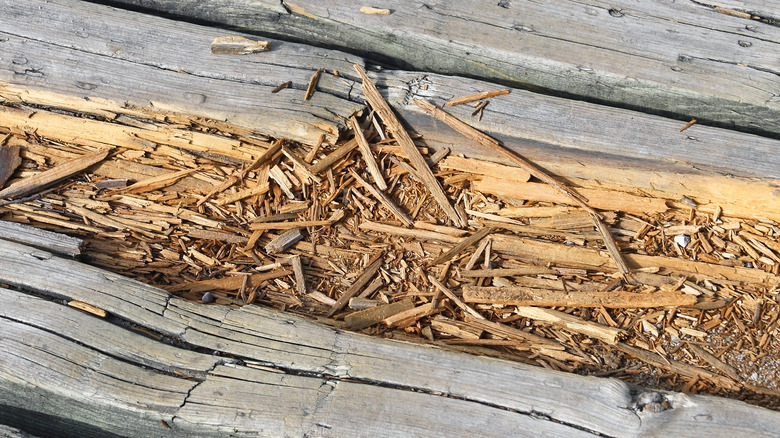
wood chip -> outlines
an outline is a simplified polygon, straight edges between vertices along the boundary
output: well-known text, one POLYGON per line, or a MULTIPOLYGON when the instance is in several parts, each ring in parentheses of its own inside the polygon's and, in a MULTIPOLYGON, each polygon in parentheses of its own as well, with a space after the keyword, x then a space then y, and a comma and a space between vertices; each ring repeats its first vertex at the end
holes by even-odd
POLYGON ((107 312, 105 310, 84 302, 80 301, 73 300, 68 302, 68 306, 76 308, 99 317, 104 318, 107 316, 107 312))
POLYGON ((502 95, 506 95, 510 93, 510 89, 502 89, 498 90, 494 90, 481 92, 463 96, 451 99, 452 100, 447 101, 446 105, 451 106, 474 102, 475 101, 485 99, 502 95))
POLYGON ((257 41, 246 38, 242 36, 224 36, 222 37, 216 37, 212 42, 210 46, 211 52, 214 54, 222 54, 243 55, 267 51, 271 48, 269 42, 265 41, 257 41))
POLYGON ((360 12, 364 14, 371 15, 387 15, 391 14, 391 10, 378 8, 367 6, 363 6, 360 8, 360 12))
POLYGON ((350 299, 359 294, 362 290, 371 280, 383 263, 383 255, 380 251, 379 253, 374 254, 366 267, 358 278, 342 295, 331 308, 327 315, 328 317, 332 317, 337 312, 346 306, 350 299))
POLYGON ((322 72, 322 68, 318 68, 312 76, 308 84, 307 89, 304 95, 304 100, 309 100, 314 93, 318 82, 322 72))
POLYGON ((102 149, 102 150, 76 158, 30 177, 19 180, 4 189, 0 191, 0 198, 10 199, 23 196, 45 188, 53 184, 83 171, 95 164, 105 159, 112 149, 102 149))
POLYGON ((409 311, 415 307, 413 300, 404 300, 396 302, 373 307, 352 313, 344 317, 347 329, 355 330, 359 330, 388 320, 392 323, 394 321, 391 317, 409 311))

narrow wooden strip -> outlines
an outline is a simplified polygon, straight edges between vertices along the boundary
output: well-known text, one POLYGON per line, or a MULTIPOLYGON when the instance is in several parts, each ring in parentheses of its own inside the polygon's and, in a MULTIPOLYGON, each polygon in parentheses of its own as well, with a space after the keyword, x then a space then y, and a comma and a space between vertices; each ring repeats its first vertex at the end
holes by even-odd
POLYGON ((294 273, 290 270, 286 269, 281 269, 270 272, 257 274, 253 274, 249 276, 242 275, 234 276, 230 276, 218 279, 211 279, 181 284, 166 288, 170 292, 177 292, 187 290, 191 292, 203 292, 211 290, 239 290, 244 284, 245 278, 247 279, 246 287, 252 287, 257 286, 268 280, 283 277, 294 273))
POLYGON ((106 317, 107 313, 105 310, 92 305, 82 301, 70 300, 67 305, 102 318, 106 317))
POLYGON ((331 308, 327 315, 328 317, 332 317, 337 312, 343 308, 348 303, 350 299, 357 295, 369 282, 379 269, 383 262, 383 253, 378 251, 369 262, 365 269, 355 282, 347 289, 331 308))
POLYGON ((193 228, 188 231, 187 236, 193 238, 200 239, 215 240, 228 243, 241 244, 246 244, 249 239, 241 235, 226 232, 210 230, 206 230, 198 228, 193 228))
POLYGON ((334 212, 328 219, 322 220, 303 221, 283 222, 260 222, 251 224, 250 229, 255 231, 260 230, 285 229, 300 228, 318 226, 330 226, 344 217, 344 210, 340 209, 334 212))
POLYGON ((307 163, 311 163, 316 156, 325 139, 325 134, 321 134, 315 143, 305 157, 304 160, 307 163))
POLYGON ((554 341, 535 334, 529 333, 499 322, 490 321, 485 319, 475 319, 463 322, 469 326, 481 329, 494 335, 508 339, 520 341, 529 344, 530 347, 537 348, 545 348, 559 350, 565 349, 562 345, 554 341))
POLYGON ((277 93, 282 90, 289 87, 292 83, 292 81, 287 81, 283 83, 271 90, 271 93, 277 93))
POLYGON ((370 105, 384 122, 389 130, 403 149, 412 165, 416 169, 422 180, 433 197, 453 223, 460 227, 467 225, 465 219, 461 218, 449 201, 443 189, 414 143, 394 113, 360 65, 355 64, 354 68, 361 77, 363 94, 370 105))
POLYGON ((645 308, 690 306, 697 303, 696 296, 673 292, 647 293, 615 292, 591 292, 577 291, 569 293, 565 291, 514 286, 502 287, 481 287, 469 285, 463 285, 463 298, 465 302, 525 306, 558 307, 597 307, 602 306, 606 308, 645 308))
POLYGON ((382 191, 387 190, 387 185, 380 169, 378 165, 360 125, 355 116, 351 116, 350 120, 356 140, 358 144, 358 148, 367 166, 369 172, 373 178, 376 184, 382 191))
POLYGON ((347 328, 353 330, 359 330, 381 322, 392 316, 409 310, 415 307, 412 300, 408 299, 392 303, 381 305, 362 310, 349 314, 344 318, 347 328))
POLYGON ((450 234, 440 233, 432 231, 412 229, 400 227, 369 221, 363 221, 358 227, 363 230, 379 232, 397 236, 408 237, 423 240, 439 241, 449 243, 458 243, 461 239, 450 234))
POLYGON ((450 156, 439 163, 439 167, 443 169, 451 169, 474 174, 490 176, 507 180, 523 182, 527 182, 531 176, 529 172, 519 167, 510 166, 477 159, 454 156, 450 156))
POLYGON ((414 223, 413 219, 408 214, 402 210, 385 193, 378 190, 372 185, 359 176, 358 174, 354 169, 350 168, 350 172, 357 182, 363 187, 386 208, 407 227, 412 227, 414 223))
POLYGON ((452 300, 454 304, 466 312, 473 317, 477 319, 485 319, 485 317, 467 305, 456 295, 448 288, 434 277, 429 275, 428 278, 430 282, 450 299, 452 300))
POLYGON ((242 36, 224 36, 220 37, 216 37, 211 43, 210 47, 212 54, 222 54, 243 55, 268 51, 270 49, 270 45, 268 41, 260 41, 252 40, 242 36))
POLYGON ((309 100, 314 93, 321 74, 323 69, 318 68, 312 76, 308 84, 307 89, 304 96, 304 101, 309 100))
POLYGON ((292 161, 295 166, 295 169, 302 173, 303 175, 317 183, 322 182, 321 178, 312 172, 309 165, 301 159, 294 153, 283 147, 281 152, 292 161))
POLYGON ((111 150, 107 148, 102 150, 79 157, 27 178, 17 181, 6 188, 0 191, 0 198, 4 198, 9 199, 23 196, 46 187, 85 170, 91 166, 103 160, 107 157, 111 150))
POLYGON ((348 155, 353 150, 358 146, 356 139, 351 139, 322 159, 310 167, 310 171, 315 174, 319 174, 325 171, 341 159, 348 155))
POLYGON ((429 303, 395 314, 384 319, 382 322, 391 327, 408 320, 415 320, 432 314, 439 311, 433 303, 429 303))
POLYGON ((460 271, 459 275, 464 278, 507 277, 528 275, 549 274, 556 274, 557 272, 548 268, 533 266, 529 266, 527 267, 495 269, 465 270, 460 271))
POLYGON ((689 349, 706 362, 724 375, 736 382, 741 382, 738 373, 735 368, 729 365, 714 355, 710 353, 703 348, 690 342, 687 345, 689 349))
POLYGON ((244 189, 234 193, 229 194, 215 201, 214 204, 220 206, 234 203, 247 198, 268 192, 270 189, 270 185, 267 183, 263 183, 250 188, 244 189))
POLYGON ((292 266, 295 278, 295 284, 297 293, 301 295, 307 295, 307 290, 301 257, 300 255, 296 255, 291 258, 290 263, 292 266))
POLYGON ((241 172, 241 179, 245 178, 249 172, 254 170, 258 168, 264 164, 268 163, 274 159, 280 153, 282 148, 284 144, 283 140, 279 139, 274 142, 270 147, 259 156, 247 167, 241 172))
MULTIPOLYGON (((603 210, 618 210, 630 213, 651 215, 664 212, 668 210, 665 200, 658 198, 651 198, 632 195, 622 192, 608 190, 588 189, 578 189, 582 194, 588 197, 590 204, 595 208, 603 210)), ((476 190, 485 193, 521 199, 576 205, 571 199, 557 192, 554 188, 538 183, 515 183, 509 184, 504 180, 492 177, 487 177, 473 183, 476 190)))
POLYGON ((185 169, 178 171, 169 173, 139 181, 127 187, 115 190, 115 193, 130 194, 137 194, 152 191, 172 185, 184 177, 201 169, 197 168, 194 168, 192 169, 185 169))
POLYGON ((611 345, 617 344, 621 340, 627 338, 628 334, 623 330, 618 329, 606 326, 590 321, 585 321, 566 313, 550 309, 546 309, 535 307, 519 306, 515 309, 515 313, 521 316, 559 326, 573 332, 583 334, 600 340, 611 345))
POLYGON ((451 99, 452 100, 447 101, 446 105, 451 106, 474 102, 475 101, 489 98, 502 95, 506 95, 510 93, 510 89, 502 89, 498 90, 494 90, 481 92, 463 96, 451 99))
POLYGON ((469 247, 475 244, 493 232, 495 229, 491 227, 485 227, 458 242, 455 246, 445 253, 439 256, 431 262, 431 265, 437 265, 446 262, 459 253, 469 247))

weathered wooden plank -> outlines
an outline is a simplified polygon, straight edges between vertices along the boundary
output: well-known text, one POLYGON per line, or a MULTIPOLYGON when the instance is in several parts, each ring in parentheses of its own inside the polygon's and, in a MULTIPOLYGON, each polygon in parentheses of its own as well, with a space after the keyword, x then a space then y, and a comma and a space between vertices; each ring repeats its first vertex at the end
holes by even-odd
POLYGON ((81 239, 32 227, 27 225, 6 221, 0 221, 0 238, 21 243, 68 256, 75 257, 80 254, 83 243, 81 239))
MULTIPOLYGON (((476 7, 468 0, 407 1, 394 3, 390 15, 365 15, 353 3, 334 0, 259 1, 211 0, 207 6, 197 0, 113 0, 111 4, 143 7, 148 10, 233 26, 273 36, 348 50, 392 61, 405 68, 479 78, 526 88, 540 89, 571 96, 685 118, 693 116, 703 122, 780 135, 780 98, 774 91, 779 85, 777 56, 780 39, 780 28, 758 20, 721 13, 712 6, 719 2, 560 1, 536 2, 498 1, 476 7)), ((770 5, 758 7, 759 14, 773 10, 770 5)))
MULTIPOLYGON (((174 320, 163 324, 154 310, 139 307, 121 314, 131 322, 142 324, 144 328, 164 332, 172 326, 189 325, 181 333, 181 346, 196 347, 272 367, 285 374, 219 367, 207 375, 205 381, 192 389, 173 414, 153 419, 154 433, 208 435, 234 428, 245 433, 272 432, 284 427, 331 436, 351 435, 376 420, 376 407, 395 414, 386 419, 401 430, 387 426, 388 435, 430 433, 423 424, 432 424, 459 435, 487 417, 503 425, 479 429, 481 433, 507 434, 507 428, 525 428, 532 417, 534 428, 557 436, 591 431, 610 436, 642 436, 647 434, 688 436, 694 426, 697 433, 771 436, 780 425, 780 414, 733 401, 693 395, 658 393, 673 408, 653 413, 643 411, 635 404, 650 393, 613 379, 599 379, 561 373, 525 365, 344 332, 290 315, 254 306, 239 308, 200 305, 172 297, 162 318, 174 320), (421 412, 458 413, 438 419, 416 416, 406 409, 418 408, 421 412), (356 394, 363 394, 360 399, 377 400, 354 405, 356 394), (160 429, 159 419, 164 419, 172 429, 160 429), (286 409, 287 416, 279 415, 276 405, 286 409), (304 379, 288 373, 312 375, 304 379), (392 388, 414 389, 417 394, 392 388), (434 423, 417 423, 422 417, 434 423), (332 426, 325 430, 316 423, 332 426)), ((39 278, 38 270, 55 279, 74 277, 69 271, 84 269, 91 273, 102 271, 53 256, 33 265, 24 262, 35 250, 0 240, 0 259, 32 278, 39 278)), ((120 293, 130 301, 152 299, 162 292, 136 282, 103 281, 98 275, 81 275, 83 286, 96 291, 89 303, 104 308, 115 302, 114 293, 120 293)), ((0 358, 39 354, 44 345, 57 344, 77 335, 71 333, 65 339, 8 316, 0 316, 0 322, 15 330, 43 332, 38 341, 23 342, 14 334, 1 354, 0 358)), ((79 312, 71 308, 53 305, 37 298, 23 303, 42 315, 26 319, 40 325, 49 312, 79 312)), ((45 347, 82 364, 74 355, 101 355, 98 344, 72 349, 69 345, 45 347)), ((47 355, 23 371, 14 366, 3 368, 13 383, 20 380, 14 375, 46 375, 47 355)), ((18 403, 33 407, 31 399, 47 394, 63 395, 50 386, 55 380, 35 380, 42 393, 25 386, 28 395, 18 403)), ((95 396, 88 401, 77 397, 72 405, 44 406, 54 412, 85 407, 84 403, 105 401, 95 396)), ((82 395, 93 381, 100 384, 123 368, 109 365, 102 380, 82 380, 78 389, 82 395)), ((70 286, 46 290, 59 296, 84 295, 70 286)), ((112 428, 105 413, 103 419, 80 419, 92 426, 112 428)), ((17 277, 1 270, 0 282, 18 284, 17 277)), ((125 362, 136 364, 144 358, 125 353, 125 362)), ((151 414, 138 414, 143 421, 151 421, 151 414)), ((120 403, 125 415, 137 415, 120 403)), ((4 397, 0 404, 19 405, 4 397)), ((93 325, 84 323, 81 330, 94 330, 93 325)), ((89 342, 99 342, 96 337, 81 336, 89 342)), ((122 386, 107 385, 108 390, 122 386)))
MULTIPOLYGON (((684 195, 699 202, 702 211, 712 212, 718 205, 729 214, 780 219, 780 158, 776 152, 780 146, 780 141, 722 129, 696 125, 681 133, 679 122, 661 117, 512 89, 511 94, 496 98, 486 107, 481 121, 471 115, 472 109, 467 106, 446 107, 448 111, 549 171, 565 178, 578 186, 597 189, 613 189, 677 200, 684 195)), ((434 148, 449 147, 454 153, 506 163, 502 158, 459 134, 408 102, 415 98, 426 98, 441 106, 454 96, 484 89, 490 84, 469 79, 429 74, 422 81, 415 74, 396 71, 387 71, 380 74, 387 86, 388 98, 406 121, 434 148)))
POLYGON ((185 323, 163 317, 169 298, 167 292, 110 272, 84 265, 74 260, 61 259, 45 251, 6 241, 2 241, 0 248, 0 276, 5 283, 29 288, 58 297, 82 301, 96 306, 118 316, 129 319, 168 335, 179 335, 185 330, 185 323), (56 276, 44 268, 52 260, 59 268, 56 276), (128 290, 145 290, 142 296, 124 293, 128 290))
POLYGON ((264 133, 313 143, 323 133, 332 143, 345 126, 344 119, 361 109, 363 105, 342 99, 350 94, 352 86, 331 74, 323 75, 318 87, 329 92, 315 94, 309 101, 303 102, 303 90, 311 73, 319 67, 345 71, 361 59, 344 53, 333 52, 324 57, 300 45, 279 41, 271 41, 272 50, 249 56, 211 55, 210 44, 215 37, 227 35, 227 31, 195 25, 175 26, 168 20, 140 16, 76 1, 53 2, 40 8, 4 0, 0 5, 4 12, 0 35, 3 52, 14 53, 14 58, 0 67, 0 91, 5 98, 27 100, 30 90, 50 90, 55 93, 114 101, 118 107, 152 108, 176 113, 182 111, 255 129, 262 128, 264 133), (292 87, 276 93, 269 92, 280 83, 289 80, 293 81, 292 87), (163 28, 166 37, 159 37, 163 28))
POLYGON ((219 363, 221 359, 173 347, 157 339, 153 339, 82 312, 75 312, 63 305, 0 287, 0 318, 10 319, 23 324, 60 335, 112 357, 164 372, 176 372, 200 377, 219 363))
POLYGON ((36 438, 36 437, 25 432, 19 429, 18 429, 3 425, 0 425, 0 437, 5 438, 36 438))

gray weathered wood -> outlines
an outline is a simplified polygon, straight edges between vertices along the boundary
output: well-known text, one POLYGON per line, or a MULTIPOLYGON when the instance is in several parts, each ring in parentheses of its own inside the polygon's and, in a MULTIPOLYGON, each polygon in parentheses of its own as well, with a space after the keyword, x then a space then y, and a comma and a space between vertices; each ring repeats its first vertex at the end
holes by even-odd
POLYGON ((239 308, 196 304, 170 296, 160 316, 159 306, 116 306, 116 295, 124 296, 127 302, 157 301, 164 292, 128 279, 121 281, 113 274, 60 257, 41 257, 41 251, 12 242, 0 241, 0 282, 55 296, 81 299, 150 330, 165 333, 178 332, 176 345, 149 346, 150 340, 136 336, 119 336, 120 327, 106 328, 106 322, 73 309, 7 289, 0 292, 6 311, 0 314, 0 340, 4 347, 0 356, 0 404, 28 408, 37 406, 46 415, 68 415, 88 432, 96 428, 127 433, 116 421, 135 424, 134 436, 205 436, 237 430, 243 434, 347 436, 369 431, 376 436, 425 435, 435 431, 447 435, 504 435, 529 428, 554 436, 573 436, 593 432, 608 436, 688 436, 692 434, 772 436, 780 425, 780 414, 735 401, 703 396, 661 393, 673 408, 655 414, 634 409, 632 403, 648 391, 615 380, 579 376, 508 362, 345 332, 294 316, 254 306, 239 308), (218 366, 214 356, 180 349, 197 348, 271 368, 252 370, 229 358, 218 366), (197 380, 187 380, 165 372, 202 370, 214 366, 205 373, 190 373, 197 380), (98 415, 91 414, 112 395, 120 397, 98 415), (12 304, 15 300, 29 315, 19 316, 12 304), (122 397, 146 400, 140 408, 122 397), (53 280, 39 287, 42 272, 53 280), (104 330, 105 335, 79 333, 104 330), (127 382, 143 382, 142 386, 127 386, 127 382), (172 429, 164 429, 159 420, 163 419, 172 429), (10 397, 23 389, 25 397, 10 397), (41 399, 56 401, 39 405, 41 399))
MULTIPOLYGON (((14 54, 0 65, 0 81, 33 89, 43 89, 72 96, 108 99, 128 106, 194 114, 255 129, 262 129, 263 133, 313 143, 323 133, 333 143, 349 116, 362 109, 362 105, 344 99, 351 93, 352 85, 330 74, 323 75, 318 88, 329 92, 316 94, 304 103, 303 96, 309 77, 319 67, 345 71, 361 58, 333 51, 323 55, 301 45, 280 41, 271 41, 271 51, 246 56, 212 55, 209 44, 215 37, 234 34, 228 31, 147 17, 77 1, 39 2, 40 8, 32 3, 1 1, 0 8, 4 12, 0 18, 0 52, 14 54), (293 81, 292 87, 276 93, 269 92, 284 81, 293 81)), ((0 86, 0 94, 14 94, 0 86)))
POLYGON ((224 24, 272 36, 337 48, 392 61, 405 68, 472 77, 663 114, 752 131, 780 136, 780 96, 776 91, 780 85, 780 29, 774 25, 717 12, 712 6, 730 3, 747 10, 778 11, 776 0, 750 8, 742 2, 694 1, 549 1, 533 2, 505 0, 476 5, 468 0, 437 0, 392 2, 390 15, 367 15, 359 12, 359 4, 334 0, 259 1, 223 0, 113 0, 111 4, 136 6, 191 19, 224 24))
POLYGON ((5 221, 0 221, 0 238, 21 243, 68 256, 75 257, 81 254, 81 248, 84 242, 80 239, 62 234, 40 229, 30 226, 13 222, 5 221))
POLYGON ((37 438, 21 430, 13 428, 8 426, 0 425, 0 438, 37 438))

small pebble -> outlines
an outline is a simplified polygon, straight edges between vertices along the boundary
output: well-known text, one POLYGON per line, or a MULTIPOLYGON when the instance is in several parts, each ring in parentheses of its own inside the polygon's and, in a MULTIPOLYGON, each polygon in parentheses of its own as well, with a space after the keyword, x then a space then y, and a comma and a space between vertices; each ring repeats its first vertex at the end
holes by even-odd
POLYGON ((211 292, 207 292, 202 296, 201 301, 205 303, 210 303, 214 302, 215 298, 211 292))
POLYGON ((677 234, 674 238, 675 243, 677 243, 680 247, 685 248, 691 241, 691 240, 690 236, 682 234, 678 235, 677 234))

